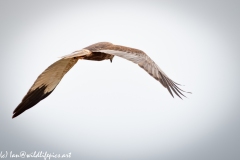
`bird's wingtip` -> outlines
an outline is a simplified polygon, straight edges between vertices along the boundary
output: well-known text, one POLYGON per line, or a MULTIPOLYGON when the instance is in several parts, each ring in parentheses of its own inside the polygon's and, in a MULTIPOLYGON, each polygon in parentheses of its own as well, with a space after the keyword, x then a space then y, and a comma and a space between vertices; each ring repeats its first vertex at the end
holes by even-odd
POLYGON ((13 112, 12 119, 13 119, 19 115, 20 114, 18 114, 15 112, 13 112))

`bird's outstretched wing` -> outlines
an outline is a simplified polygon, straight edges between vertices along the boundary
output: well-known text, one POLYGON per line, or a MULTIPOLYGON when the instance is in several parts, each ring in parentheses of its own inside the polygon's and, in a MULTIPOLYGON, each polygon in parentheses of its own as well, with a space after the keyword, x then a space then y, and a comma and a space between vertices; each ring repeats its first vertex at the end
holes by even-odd
MULTIPOLYGON (((137 49, 132 48, 118 45, 109 44, 102 47, 98 51, 98 52, 102 52, 104 53, 113 55, 118 56, 133 62, 137 64, 147 72, 158 81, 166 88, 167 88, 170 94, 174 97, 172 91, 179 97, 184 96, 185 98, 185 95, 181 92, 186 92, 184 91, 178 87, 179 84, 170 79, 158 66, 151 58, 142 51, 137 49)), ((190 93, 192 92, 188 92, 186 93, 190 93)))
POLYGON ((57 61, 48 67, 44 72, 40 74, 34 83, 25 96, 22 100, 22 101, 13 112, 13 114, 12 118, 16 117, 22 113, 26 110, 32 107, 45 98, 52 93, 52 92, 61 80, 66 73, 75 65, 78 60, 79 59, 72 58, 68 58, 70 59, 61 59, 57 61))

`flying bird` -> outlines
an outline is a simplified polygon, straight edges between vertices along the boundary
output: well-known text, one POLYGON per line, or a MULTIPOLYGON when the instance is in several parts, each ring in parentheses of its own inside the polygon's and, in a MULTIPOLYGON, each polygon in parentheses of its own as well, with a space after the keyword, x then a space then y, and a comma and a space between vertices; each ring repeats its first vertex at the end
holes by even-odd
POLYGON ((21 102, 16 108, 13 112, 12 118, 16 117, 28 109, 29 109, 45 98, 50 95, 59 83, 65 74, 76 64, 78 60, 91 60, 96 61, 109 60, 112 62, 113 56, 118 56, 133 62, 138 65, 163 85, 168 90, 170 94, 174 97, 173 93, 175 93, 178 97, 185 96, 182 92, 186 92, 178 87, 179 84, 170 79, 158 66, 150 57, 141 50, 114 44, 107 42, 99 42, 82 49, 74 52, 68 55, 62 57, 62 58, 51 65, 44 71, 40 74, 32 86, 24 97, 21 102))

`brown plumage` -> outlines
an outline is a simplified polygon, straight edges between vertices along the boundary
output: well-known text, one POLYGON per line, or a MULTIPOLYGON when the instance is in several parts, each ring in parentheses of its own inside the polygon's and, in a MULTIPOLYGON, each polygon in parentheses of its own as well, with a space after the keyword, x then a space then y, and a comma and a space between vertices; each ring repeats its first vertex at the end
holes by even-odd
POLYGON ((158 81, 166 88, 167 88, 170 94, 174 97, 173 92, 179 97, 183 96, 185 95, 181 92, 185 92, 177 86, 178 84, 170 79, 155 63, 155 62, 142 51, 137 49, 132 48, 118 45, 114 45, 108 42, 101 42, 89 46, 81 50, 76 51, 71 54, 62 57, 62 58, 51 65, 42 73, 38 77, 21 102, 16 108, 13 112, 13 116, 12 118, 16 117, 22 113, 26 110, 32 107, 52 93, 52 92, 61 80, 66 73, 76 64, 79 59, 99 61, 105 60, 109 60, 112 62, 113 56, 118 56, 133 62, 137 64, 147 72, 158 81))

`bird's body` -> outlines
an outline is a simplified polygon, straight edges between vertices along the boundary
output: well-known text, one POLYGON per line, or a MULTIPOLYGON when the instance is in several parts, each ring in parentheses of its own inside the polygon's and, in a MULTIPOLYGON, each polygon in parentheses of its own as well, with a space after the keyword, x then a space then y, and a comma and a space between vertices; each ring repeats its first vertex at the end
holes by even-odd
POLYGON ((81 50, 76 51, 71 54, 62 57, 62 58, 51 65, 41 74, 38 77, 28 92, 22 100, 22 101, 13 112, 13 118, 19 115, 28 109, 32 107, 45 98, 50 95, 66 73, 76 64, 78 60, 91 60, 96 61, 109 60, 112 62, 113 56, 118 56, 133 62, 137 64, 146 71, 166 88, 167 88, 171 95, 173 96, 172 90, 178 97, 184 96, 181 89, 177 86, 178 84, 171 80, 155 63, 155 62, 142 51, 137 49, 132 48, 113 44, 108 42, 101 42, 88 46, 81 50))
POLYGON ((97 61, 108 60, 109 59, 110 60, 115 56, 107 54, 99 52, 93 52, 92 54, 88 56, 87 54, 87 56, 79 57, 79 59, 90 60, 97 61))

